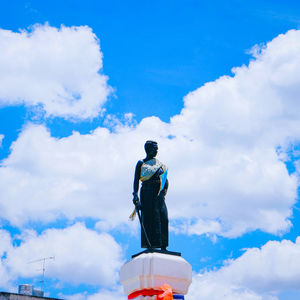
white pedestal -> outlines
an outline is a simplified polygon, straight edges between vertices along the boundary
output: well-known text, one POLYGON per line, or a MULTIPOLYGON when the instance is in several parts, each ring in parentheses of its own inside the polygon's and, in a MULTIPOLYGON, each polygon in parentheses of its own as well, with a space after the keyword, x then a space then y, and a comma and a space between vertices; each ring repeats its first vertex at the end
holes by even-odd
MULTIPOLYGON (((190 285, 192 281, 192 268, 190 264, 180 256, 158 253, 148 253, 139 255, 123 265, 120 272, 120 281, 124 288, 124 292, 128 295, 136 291, 144 289, 159 289, 164 284, 169 284, 172 288, 173 292, 182 295, 187 294, 190 285)), ((146 300, 155 299, 155 297, 140 297, 146 300)))

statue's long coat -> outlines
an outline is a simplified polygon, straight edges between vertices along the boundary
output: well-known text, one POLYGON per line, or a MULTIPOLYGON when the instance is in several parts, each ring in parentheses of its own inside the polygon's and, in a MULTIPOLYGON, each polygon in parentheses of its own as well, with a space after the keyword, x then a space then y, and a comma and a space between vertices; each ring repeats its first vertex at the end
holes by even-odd
MULTIPOLYGON (((160 179, 158 173, 156 173, 148 180, 142 183, 140 194, 142 216, 142 220, 149 239, 150 243, 153 248, 168 247, 168 215, 167 208, 165 202, 165 194, 168 187, 168 181, 165 187, 160 193, 160 179)), ((141 232, 141 248, 148 248, 147 244, 143 230, 141 232)))

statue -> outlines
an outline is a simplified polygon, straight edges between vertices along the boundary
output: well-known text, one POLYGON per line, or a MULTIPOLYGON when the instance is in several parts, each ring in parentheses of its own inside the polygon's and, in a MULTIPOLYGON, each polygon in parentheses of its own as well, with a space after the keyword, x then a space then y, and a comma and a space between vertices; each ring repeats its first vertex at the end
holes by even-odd
POLYGON ((158 144, 154 141, 147 141, 144 146, 146 153, 146 158, 138 161, 136 165, 133 188, 133 202, 138 210, 141 209, 141 224, 142 228, 141 233, 141 248, 160 248, 165 252, 168 245, 168 214, 165 202, 165 197, 168 189, 167 170, 166 166, 159 161, 156 157, 158 150, 158 144), (139 180, 143 181, 140 193, 140 201, 138 196, 139 184, 139 180))

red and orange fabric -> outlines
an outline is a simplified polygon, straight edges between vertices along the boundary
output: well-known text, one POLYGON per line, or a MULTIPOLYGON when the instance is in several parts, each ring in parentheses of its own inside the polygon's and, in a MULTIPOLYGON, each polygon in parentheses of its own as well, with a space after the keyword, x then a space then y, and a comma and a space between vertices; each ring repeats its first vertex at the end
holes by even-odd
POLYGON ((136 298, 140 296, 157 296, 157 300, 173 300, 173 295, 171 286, 167 284, 163 284, 159 289, 145 289, 137 291, 134 292, 129 295, 128 294, 128 299, 132 299, 136 298))
POLYGON ((164 284, 164 285, 160 287, 163 291, 163 293, 157 296, 157 300, 173 300, 173 294, 171 286, 167 284, 164 284))

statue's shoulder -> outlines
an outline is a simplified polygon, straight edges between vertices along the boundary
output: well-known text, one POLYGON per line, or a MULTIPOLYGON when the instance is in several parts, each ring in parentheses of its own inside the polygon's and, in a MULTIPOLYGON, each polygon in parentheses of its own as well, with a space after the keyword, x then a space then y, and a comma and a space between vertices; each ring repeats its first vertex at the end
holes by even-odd
POLYGON ((143 160, 139 160, 136 165, 136 167, 141 167, 144 162, 143 160))

